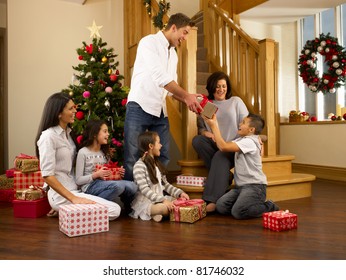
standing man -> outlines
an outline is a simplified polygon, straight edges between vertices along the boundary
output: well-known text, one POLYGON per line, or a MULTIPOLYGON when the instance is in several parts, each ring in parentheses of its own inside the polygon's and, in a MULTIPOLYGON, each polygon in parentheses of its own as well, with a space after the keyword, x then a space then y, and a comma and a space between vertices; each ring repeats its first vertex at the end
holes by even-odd
POLYGON ((167 165, 169 161, 169 123, 167 115, 166 98, 168 92, 176 99, 185 103, 190 110, 197 113, 198 109, 203 110, 196 99, 199 94, 190 94, 176 83, 177 77, 177 69, 178 57, 175 48, 179 46, 186 38, 194 24, 188 16, 178 13, 171 16, 164 30, 144 37, 140 40, 137 51, 132 77, 126 112, 124 128, 124 156, 125 180, 133 180, 133 166, 138 159, 138 135, 147 130, 156 131, 159 135, 162 146, 161 151, 160 159, 163 164, 167 165))

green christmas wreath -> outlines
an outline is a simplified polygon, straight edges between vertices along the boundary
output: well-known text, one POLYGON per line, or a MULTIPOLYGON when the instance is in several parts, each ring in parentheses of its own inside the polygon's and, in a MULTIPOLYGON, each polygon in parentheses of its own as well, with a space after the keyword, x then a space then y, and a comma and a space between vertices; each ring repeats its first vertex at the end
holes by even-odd
POLYGON ((338 39, 331 36, 329 32, 326 36, 322 33, 319 37, 312 40, 308 40, 301 52, 298 63, 299 69, 299 76, 302 78, 304 82, 312 92, 335 93, 336 89, 344 85, 346 72, 346 53, 343 47, 338 44, 338 39), (328 66, 328 70, 323 73, 321 79, 319 76, 319 72, 317 69, 317 55, 318 53, 325 57, 325 62, 328 66))

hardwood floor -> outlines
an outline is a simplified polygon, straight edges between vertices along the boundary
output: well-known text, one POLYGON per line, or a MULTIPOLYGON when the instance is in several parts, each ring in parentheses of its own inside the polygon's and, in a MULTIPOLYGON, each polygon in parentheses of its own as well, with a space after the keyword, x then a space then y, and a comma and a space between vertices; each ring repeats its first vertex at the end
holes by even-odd
POLYGON ((306 198, 279 202, 280 209, 288 209, 298 215, 298 229, 284 232, 275 232, 262 228, 262 219, 238 220, 216 214, 209 215, 204 219, 193 224, 176 223, 167 221, 160 222, 135 220, 129 217, 123 216, 116 220, 111 222, 109 232, 69 238, 58 230, 58 218, 41 217, 36 219, 13 218, 13 210, 10 203, 0 203, 0 260, 90 260, 190 260, 259 260, 346 260, 346 202, 346 183, 319 180, 313 183, 313 194, 311 198, 306 198))

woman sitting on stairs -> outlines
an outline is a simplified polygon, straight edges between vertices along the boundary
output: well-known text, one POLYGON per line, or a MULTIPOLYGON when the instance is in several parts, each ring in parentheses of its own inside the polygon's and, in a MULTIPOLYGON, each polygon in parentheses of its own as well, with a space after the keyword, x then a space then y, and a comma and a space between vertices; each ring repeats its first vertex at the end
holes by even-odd
MULTIPOLYGON (((216 201, 227 192, 232 182, 233 176, 230 171, 234 166, 234 152, 223 152, 219 150, 215 142, 214 134, 201 116, 198 116, 197 124, 198 126, 198 135, 193 138, 192 144, 198 155, 204 162, 209 172, 204 189, 202 198, 207 202, 207 212, 211 212, 215 211, 216 201)), ((218 110, 216 114, 222 137, 227 143, 238 137, 238 125, 249 113, 242 99, 236 96, 232 96, 230 80, 228 76, 223 72, 213 72, 208 78, 206 88, 208 92, 208 99, 218 106, 218 110)))

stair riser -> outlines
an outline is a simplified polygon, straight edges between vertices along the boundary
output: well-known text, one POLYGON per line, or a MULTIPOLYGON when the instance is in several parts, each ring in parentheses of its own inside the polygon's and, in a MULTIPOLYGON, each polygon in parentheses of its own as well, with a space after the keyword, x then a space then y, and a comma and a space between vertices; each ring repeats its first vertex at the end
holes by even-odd
MULTIPOLYGON (((281 185, 275 186, 275 185, 267 187, 267 199, 270 199, 276 202, 281 201, 296 199, 311 197, 312 195, 312 186, 311 182, 301 182, 299 183, 292 183, 281 185)), ((192 198, 202 198, 203 187, 193 187, 193 188, 189 186, 175 185, 183 190, 192 198)))

